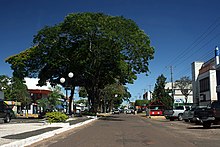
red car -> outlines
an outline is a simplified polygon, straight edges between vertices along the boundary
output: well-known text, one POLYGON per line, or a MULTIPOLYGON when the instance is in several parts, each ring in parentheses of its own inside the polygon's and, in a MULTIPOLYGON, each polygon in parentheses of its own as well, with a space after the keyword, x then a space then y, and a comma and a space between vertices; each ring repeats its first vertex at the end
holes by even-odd
POLYGON ((157 110, 151 109, 150 111, 150 115, 153 116, 159 116, 163 115, 163 111, 161 110, 157 110))

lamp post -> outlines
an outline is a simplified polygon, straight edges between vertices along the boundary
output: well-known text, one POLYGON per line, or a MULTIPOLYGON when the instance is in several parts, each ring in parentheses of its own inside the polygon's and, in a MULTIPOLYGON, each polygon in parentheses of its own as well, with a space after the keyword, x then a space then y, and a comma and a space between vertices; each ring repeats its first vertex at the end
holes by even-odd
POLYGON ((68 88, 68 80, 69 78, 73 78, 74 75, 71 71, 68 75, 68 78, 66 79, 62 77, 61 79, 60 77, 60 81, 63 85, 65 83, 66 97, 66 114, 68 112, 67 105, 68 91, 67 92, 68 88))

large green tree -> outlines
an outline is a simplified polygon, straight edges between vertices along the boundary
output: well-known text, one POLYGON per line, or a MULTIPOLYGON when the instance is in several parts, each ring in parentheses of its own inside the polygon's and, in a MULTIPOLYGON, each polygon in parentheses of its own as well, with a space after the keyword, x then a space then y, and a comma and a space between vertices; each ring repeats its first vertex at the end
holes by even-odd
POLYGON ((0 75, 0 90, 4 92, 4 95, 7 100, 9 100, 11 97, 11 78, 7 77, 9 76, 4 75, 0 75))
POLYGON ((104 113, 108 107, 109 110, 110 111, 114 108, 119 108, 122 103, 124 100, 128 100, 131 96, 130 92, 128 91, 127 87, 126 87, 123 85, 119 83, 113 83, 115 84, 106 85, 104 89, 102 89, 100 94, 101 106, 105 106, 104 109, 104 113))
POLYGON ((73 72, 74 76, 69 83, 71 88, 71 93, 70 98, 72 101, 75 86, 84 86, 86 89, 88 94, 89 100, 92 104, 93 111, 96 111, 99 98, 100 89, 103 89, 105 85, 115 83, 115 79, 118 79, 122 84, 131 83, 137 78, 135 74, 142 73, 146 73, 149 71, 148 66, 148 61, 153 59, 154 49, 150 45, 150 39, 132 20, 116 16, 111 16, 100 13, 78 13, 74 14, 69 14, 61 23, 51 27, 46 27, 40 30, 34 38, 34 46, 14 56, 9 57, 6 61, 10 64, 12 69, 14 70, 13 74, 17 77, 22 78, 26 76, 40 78, 39 84, 44 85, 47 80, 55 84, 59 83, 59 80, 62 76, 67 78, 68 72, 73 72))
POLYGON ((173 103, 172 97, 168 94, 172 91, 170 91, 166 89, 165 90, 166 78, 163 74, 159 76, 156 81, 153 93, 152 92, 152 96, 153 100, 159 100, 164 104, 165 104, 166 107, 171 107, 173 103))
POLYGON ((23 107, 29 105, 31 101, 29 91, 28 93, 27 87, 24 83, 24 81, 20 79, 15 77, 9 78, 8 76, 4 75, 0 75, 0 87, 1 89, 4 93, 5 100, 12 101, 16 101, 21 102, 23 107))

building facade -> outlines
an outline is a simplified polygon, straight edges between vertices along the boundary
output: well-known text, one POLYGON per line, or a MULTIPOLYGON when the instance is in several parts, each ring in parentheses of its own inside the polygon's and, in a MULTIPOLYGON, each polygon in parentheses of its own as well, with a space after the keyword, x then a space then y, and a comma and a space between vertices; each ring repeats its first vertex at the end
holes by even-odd
MULTIPOLYGON (((186 97, 182 94, 181 89, 176 86, 175 87, 175 82, 173 83, 174 85, 173 90, 174 94, 173 92, 174 99, 174 103, 186 103, 186 97)), ((188 89, 189 95, 187 97, 187 103, 193 103, 193 91, 190 89, 188 89)), ((171 91, 172 87, 172 83, 171 82, 168 82, 167 84, 166 82, 165 89, 169 90, 167 89, 170 89, 171 91)))
POLYGON ((36 102, 39 99, 43 98, 47 98, 48 96, 48 94, 50 94, 52 90, 52 88, 49 82, 45 83, 48 85, 44 86, 37 86, 38 82, 39 79, 35 78, 31 78, 25 77, 27 78, 24 78, 26 86, 27 86, 28 90, 28 91, 30 94, 31 99, 32 101, 30 105, 25 109, 27 110, 22 110, 22 114, 20 115, 27 115, 33 117, 34 117, 39 114, 39 111, 41 111, 36 102))
POLYGON ((216 58, 213 58, 206 62, 193 62, 192 65, 192 73, 193 97, 194 103, 196 103, 198 105, 207 105, 211 103, 212 101, 216 101, 217 100, 216 85, 217 85, 216 78, 215 59, 216 58))

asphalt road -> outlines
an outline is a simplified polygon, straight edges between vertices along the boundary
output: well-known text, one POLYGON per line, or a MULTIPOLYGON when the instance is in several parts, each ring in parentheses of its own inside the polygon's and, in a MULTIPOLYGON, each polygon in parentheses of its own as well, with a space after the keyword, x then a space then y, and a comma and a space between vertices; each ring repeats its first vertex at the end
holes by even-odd
POLYGON ((198 126, 183 122, 178 121, 174 121, 170 122, 169 120, 161 119, 151 119, 134 115, 119 114, 121 115, 114 115, 104 118, 97 120, 90 124, 77 129, 70 130, 64 133, 35 144, 32 144, 31 147, 68 147, 128 147, 140 146, 155 147, 215 147, 219 147, 220 142, 219 138, 220 134, 220 126, 215 126, 210 129, 203 129, 202 126, 198 126))

